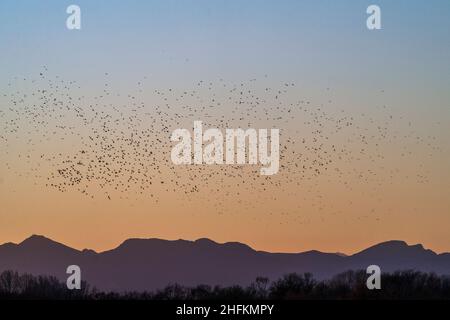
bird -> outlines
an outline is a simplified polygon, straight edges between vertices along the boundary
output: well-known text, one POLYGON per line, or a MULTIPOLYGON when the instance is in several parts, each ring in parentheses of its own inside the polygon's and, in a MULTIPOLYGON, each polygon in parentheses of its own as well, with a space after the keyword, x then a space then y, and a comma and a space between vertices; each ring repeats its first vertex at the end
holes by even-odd
MULTIPOLYGON (((422 136, 406 115, 395 116, 386 105, 381 106, 378 114, 365 111, 359 114, 334 105, 332 88, 328 87, 324 90, 325 104, 303 96, 294 81, 286 81, 274 84, 266 76, 238 82, 219 79, 201 79, 184 88, 147 88, 146 77, 140 79, 126 92, 114 91, 110 72, 104 72, 102 89, 92 94, 80 83, 51 73, 46 65, 37 75, 13 80, 2 95, 0 138, 2 154, 6 155, 5 168, 18 175, 27 176, 37 184, 62 193, 77 192, 91 199, 102 196, 112 202, 116 197, 131 201, 138 197, 147 197, 156 203, 167 198, 179 198, 183 201, 206 203, 214 207, 216 214, 222 214, 231 203, 238 202, 241 212, 250 211, 262 203, 284 204, 282 197, 290 197, 296 205, 280 210, 280 223, 290 217, 302 224, 311 223, 300 210, 306 202, 323 217, 329 202, 322 195, 324 182, 333 182, 349 192, 355 192, 354 180, 370 185, 375 196, 382 192, 386 175, 392 178, 409 179, 398 166, 389 161, 386 150, 401 145, 396 151, 399 157, 411 159, 415 157, 415 146, 423 147, 433 155, 442 150, 434 135, 422 136), (190 126, 195 120, 202 120, 205 126, 224 130, 228 128, 279 128, 281 133, 280 150, 280 170, 275 176, 262 176, 258 174, 259 167, 248 165, 205 165, 177 166, 172 163, 170 155, 174 143, 169 140, 173 129, 190 126), (23 164, 20 171, 13 164, 16 160, 23 164), (400 121, 407 131, 398 131, 400 121)), ((420 163, 415 182, 426 185, 430 180, 424 163, 420 163)), ((337 214, 334 209, 327 214, 337 214)))

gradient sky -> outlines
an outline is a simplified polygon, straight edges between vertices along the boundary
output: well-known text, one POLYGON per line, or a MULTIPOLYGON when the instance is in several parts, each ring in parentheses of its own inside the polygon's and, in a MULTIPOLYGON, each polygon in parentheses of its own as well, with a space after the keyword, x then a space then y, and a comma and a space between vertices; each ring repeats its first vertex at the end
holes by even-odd
MULTIPOLYGON (((174 88, 181 90, 192 88, 199 80, 237 83, 251 79, 263 79, 255 85, 255 90, 291 81, 297 85, 288 95, 288 100, 309 99, 317 106, 332 100, 325 108, 330 113, 342 108, 349 114, 370 114, 381 121, 388 115, 400 120, 390 121, 391 129, 401 137, 413 133, 423 139, 420 145, 413 144, 409 138, 386 141, 381 147, 389 162, 376 181, 362 182, 353 177, 347 178, 355 187, 350 191, 343 188, 333 175, 311 182, 302 181, 301 187, 283 179, 284 189, 271 189, 277 200, 263 200, 252 194, 241 195, 256 202, 250 210, 240 207, 238 200, 225 206, 221 215, 202 197, 187 202, 162 192, 158 204, 144 197, 132 200, 87 200, 76 192, 59 193, 43 187, 41 183, 26 175, 29 164, 13 160, 22 151, 20 144, 0 146, 0 242, 19 241, 33 233, 42 234, 78 248, 108 249, 131 237, 157 237, 171 239, 208 237, 218 241, 240 241, 262 250, 292 252, 313 249, 351 253, 374 243, 393 239, 422 244, 439 252, 450 251, 450 133, 450 1, 233 1, 37 1, 5 0, 0 3, 0 89, 0 109, 6 112, 11 105, 3 95, 16 91, 26 93, 36 87, 25 79, 35 79, 46 65, 51 75, 79 82, 83 95, 95 95, 103 89, 106 72, 113 91, 125 93, 135 90, 137 81, 147 78, 141 100, 150 106, 158 102, 152 89, 174 88), (82 13, 82 31, 70 31, 65 28, 66 7, 71 4, 80 5, 82 13), (374 2, 382 9, 382 31, 369 31, 366 27, 366 7, 374 2), (413 153, 407 158, 397 157, 394 152, 405 146, 413 153), (426 183, 416 181, 418 175, 425 176, 426 183), (13 170, 5 168, 5 162, 13 163, 13 170)), ((379 170, 378 163, 341 163, 343 167, 361 166, 365 169, 379 170)), ((303 123, 300 119, 281 129, 293 132, 303 123)), ((52 144, 42 149, 66 150, 64 146, 52 144)), ((359 126, 371 126, 362 119, 359 126)), ((24 123, 24 141, 28 131, 24 123)), ((343 144, 347 137, 337 137, 343 144)))

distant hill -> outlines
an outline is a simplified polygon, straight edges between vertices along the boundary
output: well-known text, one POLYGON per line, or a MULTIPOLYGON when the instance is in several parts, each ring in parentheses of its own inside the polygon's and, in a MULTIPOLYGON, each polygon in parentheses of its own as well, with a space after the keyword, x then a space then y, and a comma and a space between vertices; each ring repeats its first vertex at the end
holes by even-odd
POLYGON ((287 273, 295 272, 299 273, 310 272, 318 279, 324 279, 347 270, 365 269, 369 265, 378 264, 384 272, 409 269, 440 274, 450 274, 450 253, 438 254, 425 248, 421 244, 411 246, 402 241, 390 241, 381 243, 349 256, 338 253, 325 253, 317 251, 310 251, 299 253, 272 253, 254 250, 245 244, 234 242, 220 244, 208 239, 199 239, 195 241, 178 240, 172 241, 157 239, 128 239, 115 249, 99 253, 92 250, 79 251, 42 236, 34 235, 18 244, 8 243, 0 245, 0 271, 12 270, 34 274, 54 275, 62 280, 66 279, 65 271, 68 265, 75 264, 81 267, 83 280, 100 289, 117 291, 134 290, 141 291, 161 288, 171 283, 177 283, 188 286, 203 284, 230 286, 234 284, 247 285, 258 276, 264 276, 274 280, 287 273))

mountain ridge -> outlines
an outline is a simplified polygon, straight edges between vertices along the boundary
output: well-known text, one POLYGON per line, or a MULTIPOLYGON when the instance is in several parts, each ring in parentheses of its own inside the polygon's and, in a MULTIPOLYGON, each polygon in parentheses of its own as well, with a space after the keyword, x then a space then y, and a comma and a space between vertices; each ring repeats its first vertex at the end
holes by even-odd
POLYGON ((92 285, 102 290, 121 291, 141 291, 159 289, 171 283, 193 286, 200 284, 217 285, 247 285, 260 275, 274 280, 285 274, 295 272, 300 273, 309 272, 319 279, 327 279, 338 273, 350 270, 366 269, 371 264, 378 264, 384 272, 409 269, 440 274, 450 274, 450 253, 438 254, 431 250, 424 248, 422 244, 408 245, 405 241, 393 240, 379 243, 350 255, 345 255, 338 253, 329 253, 312 250, 296 253, 287 253, 258 251, 245 244, 238 242, 219 243, 207 238, 201 238, 193 241, 180 239, 176 240, 166 240, 155 238, 133 238, 125 240, 115 248, 100 252, 89 249, 78 250, 40 235, 32 235, 18 244, 10 243, 0 244, 0 271, 13 270, 24 273, 53 275, 62 280, 67 278, 66 267, 73 264, 79 265, 82 271, 82 278, 92 285))
POLYGON ((347 254, 340 252, 329 252, 312 249, 304 251, 294 252, 280 252, 278 251, 274 252, 263 250, 257 250, 244 243, 236 241, 229 241, 221 243, 205 237, 194 240, 190 240, 180 239, 172 240, 157 238, 129 238, 120 243, 119 245, 113 248, 102 251, 98 251, 89 248, 85 248, 81 250, 73 248, 60 242, 42 235, 33 234, 22 241, 18 243, 8 242, 0 244, 0 248, 6 245, 12 245, 17 246, 25 244, 29 242, 46 242, 66 247, 80 252, 87 251, 98 253, 102 253, 114 250, 130 242, 137 241, 152 241, 173 243, 176 242, 182 242, 194 244, 197 243, 208 243, 216 245, 222 245, 229 246, 234 245, 246 247, 256 252, 263 252, 275 254, 303 254, 311 252, 325 254, 334 254, 348 257, 356 255, 368 250, 386 246, 393 247, 403 247, 414 248, 416 247, 423 250, 428 251, 437 255, 450 255, 450 252, 437 253, 430 249, 425 249, 422 243, 411 245, 402 240, 389 240, 378 243, 356 252, 352 254, 347 254))

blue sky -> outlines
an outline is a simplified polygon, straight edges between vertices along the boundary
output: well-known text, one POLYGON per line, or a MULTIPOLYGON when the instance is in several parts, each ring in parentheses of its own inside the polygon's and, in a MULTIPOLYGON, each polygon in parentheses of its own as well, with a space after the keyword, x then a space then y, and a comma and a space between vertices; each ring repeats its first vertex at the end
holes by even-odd
POLYGON ((369 84, 392 77, 397 81, 411 82, 414 78, 449 83, 450 29, 450 1, 222 1, 39 1, 7 0, 0 3, 0 33, 2 57, 0 64, 3 78, 34 71, 45 63, 58 73, 89 75, 106 70, 121 73, 123 77, 146 73, 174 79, 222 76, 236 78, 269 74, 278 78, 307 78, 318 82, 353 83, 369 84), (381 6, 383 30, 371 32, 365 28, 365 9, 371 2, 381 6), (82 31, 70 31, 65 28, 66 6, 75 3, 82 8, 82 31))
POLYGON ((103 87, 105 71, 109 73, 109 81, 126 90, 133 90, 137 81, 147 76, 152 86, 189 88, 199 80, 215 80, 222 78, 230 82, 238 82, 267 76, 267 82, 293 81, 308 97, 319 97, 328 86, 349 106, 369 108, 375 104, 386 104, 386 95, 380 99, 379 91, 385 90, 390 104, 416 118, 427 117, 450 122, 450 94, 448 88, 450 84, 450 2, 440 0, 344 1, 259 1, 215 0, 161 1, 84 1, 45 1, 5 0, 0 3, 0 71, 0 83, 3 88, 14 77, 29 77, 38 75, 44 65, 48 67, 50 73, 66 79, 77 80, 92 90, 103 87), (381 7, 382 19, 382 31, 369 31, 366 27, 366 7, 374 3, 381 7), (81 6, 82 31, 71 31, 66 28, 67 8, 71 3, 81 6))

